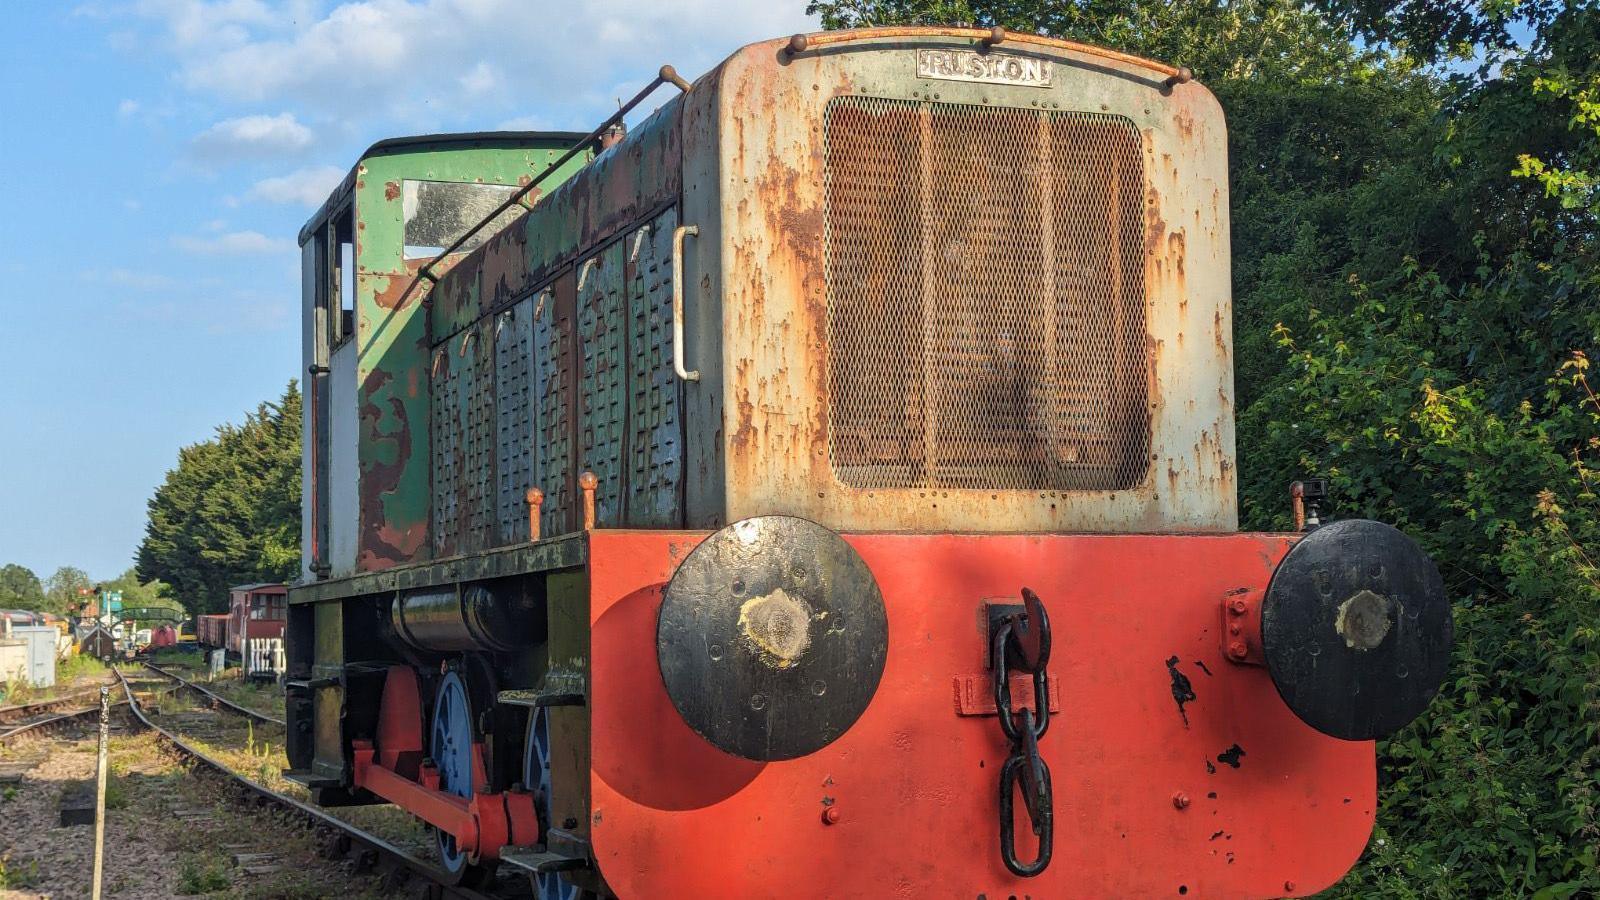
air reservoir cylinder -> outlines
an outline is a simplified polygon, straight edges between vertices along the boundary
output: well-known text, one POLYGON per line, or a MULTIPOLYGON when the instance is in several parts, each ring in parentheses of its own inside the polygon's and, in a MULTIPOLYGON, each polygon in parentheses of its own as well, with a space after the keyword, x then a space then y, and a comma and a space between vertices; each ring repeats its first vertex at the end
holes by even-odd
POLYGON ((524 604, 500 599, 486 587, 475 585, 462 588, 436 588, 396 594, 390 609, 390 616, 395 634, 413 649, 432 652, 487 651, 506 651, 514 648, 516 635, 526 634, 524 604))

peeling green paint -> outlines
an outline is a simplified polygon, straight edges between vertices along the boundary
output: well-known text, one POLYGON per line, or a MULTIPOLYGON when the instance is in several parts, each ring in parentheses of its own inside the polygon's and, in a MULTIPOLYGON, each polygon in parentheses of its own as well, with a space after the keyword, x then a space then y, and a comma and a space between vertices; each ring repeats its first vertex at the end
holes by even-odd
MULTIPOLYGON (((407 179, 511 185, 525 184, 555 161, 573 142, 564 136, 495 138, 412 142, 366 155, 355 169, 356 310, 358 418, 359 521, 358 569, 370 571, 427 558, 430 493, 429 391, 430 339, 426 311, 427 282, 410 287, 424 259, 403 259, 402 185, 407 179)), ((580 153, 540 185, 546 190, 582 168, 587 156, 580 153)))

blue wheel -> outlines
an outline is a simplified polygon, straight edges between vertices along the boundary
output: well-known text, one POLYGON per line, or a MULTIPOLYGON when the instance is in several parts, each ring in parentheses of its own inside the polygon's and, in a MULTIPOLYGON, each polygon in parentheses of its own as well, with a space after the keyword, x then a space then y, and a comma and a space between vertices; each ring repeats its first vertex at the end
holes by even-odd
MULTIPOLYGON (((475 716, 465 684, 457 672, 451 671, 444 676, 437 689, 432 718, 430 755, 439 772, 441 789, 451 794, 465 798, 473 796, 472 750, 475 738, 474 727, 475 716)), ((461 881, 478 881, 484 874, 485 868, 475 865, 464 850, 457 847, 454 837, 436 829, 436 838, 440 857, 445 869, 461 881)))
MULTIPOLYGON (((551 774, 550 769, 551 749, 547 707, 537 707, 530 716, 525 747, 523 784, 534 792, 536 809, 541 829, 549 829, 551 821, 551 774)), ((559 874, 540 874, 534 876, 535 896, 540 900, 579 900, 581 890, 559 874)))

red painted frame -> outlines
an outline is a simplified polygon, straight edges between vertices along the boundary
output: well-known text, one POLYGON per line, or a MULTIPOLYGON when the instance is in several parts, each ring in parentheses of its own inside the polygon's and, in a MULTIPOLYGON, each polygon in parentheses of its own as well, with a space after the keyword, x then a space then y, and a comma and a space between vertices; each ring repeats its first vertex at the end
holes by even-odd
MULTIPOLYGON (((1374 745, 1328 738, 1303 724, 1281 702, 1265 668, 1227 661, 1222 603, 1232 590, 1262 591, 1294 535, 847 535, 881 585, 889 620, 889 656, 879 690, 860 720, 832 746, 798 760, 761 764, 723 754, 686 727, 664 692, 656 662, 655 629, 663 584, 703 533, 597 531, 590 534, 591 620, 591 838, 603 875, 620 896, 856 897, 1276 896, 1313 894, 1338 880, 1357 859, 1370 833, 1376 801, 1374 745), (1061 708, 1041 745, 1055 785, 1055 860, 1043 876, 1021 880, 1005 870, 999 858, 996 789, 1008 747, 993 716, 960 715, 962 681, 987 672, 982 601, 1015 598, 1023 585, 1036 589, 1052 613, 1061 708), (1188 679, 1196 697, 1178 709, 1173 670, 1188 679)), ((1032 858, 1026 822, 1018 826, 1019 856, 1032 858)))
POLYGON ((353 784, 399 806, 454 837, 458 846, 474 859, 496 860, 503 845, 532 845, 541 839, 532 793, 516 791, 490 793, 483 763, 483 743, 473 744, 473 778, 476 790, 471 798, 458 797, 440 789, 438 769, 421 762, 425 756, 421 699, 415 671, 406 666, 391 666, 386 674, 376 741, 353 740, 353 784))

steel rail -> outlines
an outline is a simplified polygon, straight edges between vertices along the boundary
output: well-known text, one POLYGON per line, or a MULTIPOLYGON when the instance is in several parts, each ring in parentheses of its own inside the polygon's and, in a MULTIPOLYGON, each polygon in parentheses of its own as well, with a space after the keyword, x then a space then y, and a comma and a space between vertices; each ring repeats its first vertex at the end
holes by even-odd
POLYGON ((312 806, 248 779, 148 718, 139 704, 128 680, 114 665, 113 670, 125 693, 125 702, 140 724, 154 733, 181 757, 202 766, 232 783, 235 788, 253 796, 257 801, 300 816, 311 828, 331 830, 349 841, 422 877, 440 888, 442 896, 467 900, 500 900, 496 896, 453 885, 447 872, 387 841, 312 806))
MULTIPOLYGON (((0 734, 0 746, 5 746, 13 739, 24 736, 43 736, 52 730, 81 719, 85 719, 98 715, 99 707, 97 703, 93 706, 67 712, 34 722, 23 724, 9 731, 0 734)), ((126 701, 118 701, 119 704, 126 701)))
POLYGON ((0 707, 0 724, 9 725, 18 724, 18 720, 66 706, 72 701, 98 694, 99 686, 82 690, 51 699, 0 707))
POLYGON ((201 694, 208 698, 215 704, 258 723, 287 727, 285 720, 255 711, 227 699, 211 691, 172 672, 157 666, 147 661, 140 661, 145 668, 175 681, 181 686, 201 694))

